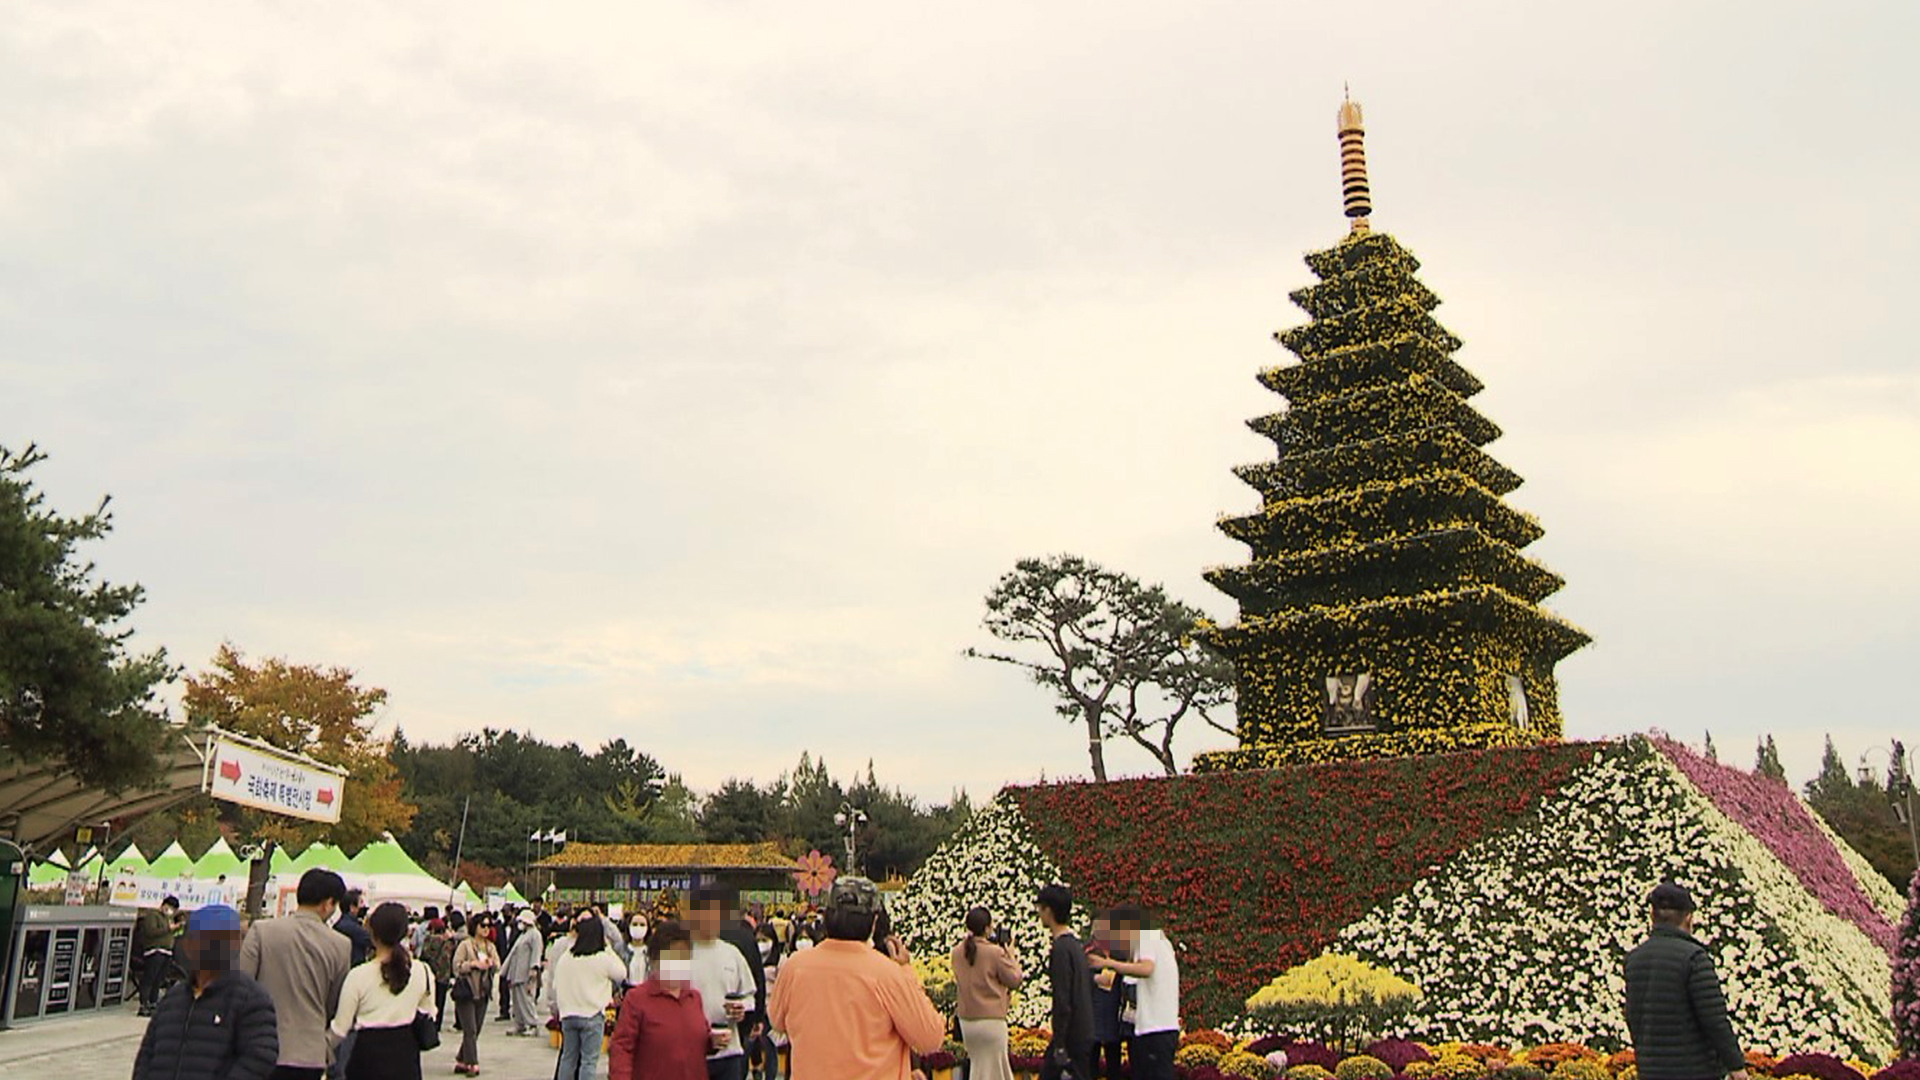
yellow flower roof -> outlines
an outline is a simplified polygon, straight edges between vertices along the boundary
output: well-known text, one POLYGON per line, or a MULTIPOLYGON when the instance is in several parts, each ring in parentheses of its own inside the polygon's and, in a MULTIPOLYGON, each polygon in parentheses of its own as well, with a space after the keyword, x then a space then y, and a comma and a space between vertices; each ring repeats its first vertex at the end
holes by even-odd
POLYGON ((735 869, 792 870, 796 864, 773 843, 737 844, 609 844, 569 843, 562 850, 535 865, 546 868, 680 869, 735 869))

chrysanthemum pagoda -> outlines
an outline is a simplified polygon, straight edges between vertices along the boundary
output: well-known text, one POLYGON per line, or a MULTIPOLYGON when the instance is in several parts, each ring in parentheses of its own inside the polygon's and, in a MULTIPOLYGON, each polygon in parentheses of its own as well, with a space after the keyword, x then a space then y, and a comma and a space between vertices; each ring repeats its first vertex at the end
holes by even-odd
POLYGON ((1278 447, 1277 459, 1235 470, 1263 498, 1258 512, 1222 520, 1222 531, 1250 548, 1250 563, 1211 570, 1206 577, 1240 604, 1239 622, 1211 631, 1211 643, 1237 665, 1239 750, 1200 756, 1202 770, 1539 742, 1561 734, 1554 665, 1589 639, 1540 604, 1563 580, 1520 552, 1542 533, 1534 519, 1502 501, 1522 480, 1481 449, 1501 432, 1467 402, 1483 385, 1452 357, 1462 344, 1432 317, 1439 299, 1415 278, 1420 263, 1389 235, 1373 231, 1361 109, 1349 100, 1339 110, 1344 201, 1351 232, 1339 244, 1305 259, 1319 281, 1290 295, 1311 321, 1275 336, 1299 361, 1264 370, 1259 380, 1287 400, 1287 408, 1249 423, 1278 447))

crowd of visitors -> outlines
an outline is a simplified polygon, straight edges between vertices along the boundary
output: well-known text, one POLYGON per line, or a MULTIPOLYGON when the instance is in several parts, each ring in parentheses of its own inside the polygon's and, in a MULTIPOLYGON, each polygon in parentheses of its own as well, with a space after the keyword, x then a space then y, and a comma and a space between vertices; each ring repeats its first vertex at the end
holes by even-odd
MULTIPOLYGON (((204 907, 183 920, 171 899, 139 919, 135 946, 142 963, 140 1013, 151 1017, 135 1061, 134 1080, 203 1076, 243 1080, 420 1080, 422 1051, 436 1048, 451 999, 460 1036, 454 1072, 479 1075, 479 1035, 498 996, 515 1037, 554 1028, 560 1035, 555 1080, 594 1080, 606 1039, 610 1080, 781 1080, 784 1065, 802 1080, 909 1080, 920 1057, 941 1048, 951 1029, 928 997, 871 881, 838 878, 819 912, 805 921, 748 915, 729 890, 701 887, 689 896, 684 921, 637 912, 618 922, 603 905, 466 914, 428 909, 415 919, 400 904, 384 903, 370 913, 336 873, 314 869, 300 878, 292 914, 245 925, 231 907, 204 907)), ((1049 938, 1050 1038, 1040 1069, 1045 1080, 1172 1080, 1180 1035, 1181 974, 1177 950, 1142 907, 1124 904, 1093 915, 1089 941, 1078 938, 1073 895, 1051 884, 1034 896, 1034 919, 1049 938)), ((1745 1080, 1744 1060, 1709 952, 1692 934, 1694 903, 1687 890, 1667 882, 1650 896, 1651 935, 1625 959, 1626 1015, 1644 1080, 1745 1080)), ((951 955, 957 1031, 967 1050, 970 1080, 1011 1080, 1008 1017, 1013 993, 1029 979, 993 911, 966 911, 951 955)))

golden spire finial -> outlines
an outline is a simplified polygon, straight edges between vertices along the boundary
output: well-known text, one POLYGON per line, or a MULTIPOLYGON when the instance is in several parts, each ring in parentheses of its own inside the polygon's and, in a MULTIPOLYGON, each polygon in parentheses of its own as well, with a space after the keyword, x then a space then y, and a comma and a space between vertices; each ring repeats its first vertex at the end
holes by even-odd
POLYGON ((1347 95, 1338 113, 1338 128, 1341 151, 1341 172, 1345 215, 1352 220, 1351 229, 1354 234, 1368 233, 1371 208, 1370 192, 1364 148, 1364 125, 1361 107, 1347 95))

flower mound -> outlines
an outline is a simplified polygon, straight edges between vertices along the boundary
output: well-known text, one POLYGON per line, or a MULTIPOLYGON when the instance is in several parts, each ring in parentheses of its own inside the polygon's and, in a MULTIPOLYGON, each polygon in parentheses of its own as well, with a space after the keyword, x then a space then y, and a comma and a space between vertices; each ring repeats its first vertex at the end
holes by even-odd
POLYGON ((1702 906, 1701 916, 1745 1044, 1775 1051, 1813 1046, 1869 1056, 1884 1055, 1891 1046, 1885 953, 1852 922, 1832 913, 1753 835, 1719 811, 1675 765, 1643 738, 1612 747, 1538 808, 1538 821, 1480 844, 1341 931, 1335 948, 1403 974, 1422 988, 1425 998, 1406 1023, 1411 1029, 1460 1038, 1624 1045, 1628 1040, 1619 1004, 1625 989, 1619 959, 1645 936, 1642 910, 1651 887, 1678 865, 1702 906))
MULTIPOLYGON (((1320 953, 1341 929, 1483 836, 1512 827, 1596 755, 1591 743, 1171 778, 1014 789, 1038 846, 1055 859, 1080 898, 1097 907, 1136 901, 1159 913, 1194 977, 1183 979, 1183 1010, 1189 1023, 1216 1023, 1240 1014, 1245 999, 1272 978, 1320 953)), ((966 908, 949 906, 942 917, 956 921, 966 908)))
POLYGON ((1761 841, 1831 912, 1851 922, 1886 950, 1893 948, 1893 928, 1886 916, 1875 904, 1809 810, 1789 788, 1777 782, 1716 763, 1679 744, 1660 739, 1654 744, 1724 813, 1761 841))

